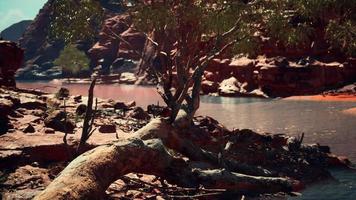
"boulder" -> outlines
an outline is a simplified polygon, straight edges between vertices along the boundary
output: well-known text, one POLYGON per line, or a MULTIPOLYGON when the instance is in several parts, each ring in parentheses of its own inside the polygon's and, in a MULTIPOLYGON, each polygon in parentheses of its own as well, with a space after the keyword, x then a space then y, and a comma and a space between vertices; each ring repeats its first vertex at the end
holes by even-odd
POLYGON ((74 98, 73 98, 75 102, 79 103, 80 102, 82 101, 82 96, 80 95, 76 95, 78 96, 74 96, 74 98))
POLYGON ((34 133, 36 131, 34 127, 30 124, 28 124, 23 130, 24 133, 34 133))
POLYGON ((85 104, 81 104, 77 106, 79 107, 76 108, 76 114, 80 116, 81 115, 82 115, 86 112, 87 106, 85 104))
POLYGON ((22 65, 24 57, 24 50, 18 47, 16 43, 14 42, 0 40, 0 86, 16 87, 15 76, 16 71, 22 66, 22 65))
POLYGON ((129 107, 126 103, 122 102, 116 102, 114 105, 114 109, 117 110, 129 110, 129 107))
POLYGON ((128 113, 128 116, 135 119, 144 120, 149 120, 151 118, 148 113, 144 111, 141 107, 137 107, 135 108, 128 113))
POLYGON ((202 81, 201 85, 201 89, 204 94, 215 93, 219 90, 218 89, 219 85, 215 82, 207 80, 203 80, 205 81, 202 81))
POLYGON ((168 117, 170 116, 171 112, 169 108, 167 107, 157 105, 153 104, 147 106, 147 113, 152 114, 155 118, 155 116, 168 117))
POLYGON ((127 84, 135 84, 138 79, 134 73, 126 72, 124 73, 122 73, 120 77, 120 83, 127 84))
POLYGON ((55 134, 55 130, 51 128, 46 128, 45 130, 45 134, 55 134))
POLYGON ((220 85, 218 91, 221 96, 235 96, 240 92, 240 88, 239 87, 240 83, 238 81, 235 77, 231 77, 228 79, 226 79, 220 83, 220 85))
POLYGON ((57 110, 53 112, 44 120, 45 126, 53 129, 56 131, 58 131, 72 133, 75 127, 76 127, 75 123, 68 119, 65 122, 65 112, 57 110))
POLYGON ((105 125, 101 125, 99 129, 99 132, 102 133, 116 133, 116 125, 114 124, 103 124, 105 125))

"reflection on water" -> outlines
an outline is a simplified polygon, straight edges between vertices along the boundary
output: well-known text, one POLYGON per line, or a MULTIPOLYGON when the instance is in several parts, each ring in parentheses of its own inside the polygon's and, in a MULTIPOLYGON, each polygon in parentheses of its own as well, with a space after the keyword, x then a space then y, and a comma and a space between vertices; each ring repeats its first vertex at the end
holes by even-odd
MULTIPOLYGON (((111 99, 123 101, 130 101, 135 100, 139 106, 144 106, 155 103, 156 104, 158 100, 162 104, 163 102, 160 97, 156 91, 155 87, 149 87, 129 85, 110 84, 110 85, 103 84, 99 84, 95 86, 94 95, 99 98, 106 99, 111 99)), ((55 81, 49 82, 18 82, 17 85, 18 87, 36 89, 42 90, 47 92, 54 93, 58 91, 61 87, 65 87, 70 90, 70 94, 75 95, 80 95, 87 96, 89 87, 89 84, 67 84, 55 81)))
MULTIPOLYGON (((318 142, 324 145, 329 145, 335 154, 348 156, 354 162, 356 162, 356 116, 342 114, 340 111, 354 107, 356 107, 356 102, 325 102, 303 101, 281 100, 271 100, 252 98, 231 98, 203 96, 201 106, 197 114, 212 116, 229 128, 235 128, 242 129, 246 128, 255 130, 259 132, 282 133, 294 136, 305 132, 305 142, 310 143, 318 142)), ((356 173, 352 173, 338 170, 332 172, 339 182, 313 186, 304 191, 302 197, 289 199, 296 200, 317 200, 321 199, 328 200, 345 200, 356 199, 356 173)), ((130 101, 135 100, 140 107, 159 102, 163 104, 154 87, 150 87, 119 85, 97 85, 95 89, 95 96, 101 98, 118 100, 123 101, 130 101)), ((18 83, 18 87, 41 89, 50 92, 55 92, 62 86, 59 82, 45 83, 39 83, 18 83)), ((72 95, 87 95, 89 84, 64 84, 63 86, 69 88, 72 95)))
POLYGON ((356 139, 356 117, 344 114, 339 111, 351 108, 356 106, 356 102, 326 102, 304 101, 280 100, 246 99, 241 98, 235 99, 219 97, 210 97, 206 96, 202 97, 203 104, 198 113, 212 116, 229 128, 236 128, 240 129, 247 128, 255 130, 259 132, 282 133, 294 136, 305 132, 305 142, 312 143, 318 142, 326 145, 330 145, 335 153, 348 156, 351 160, 356 161, 356 149, 355 145, 356 139), (219 102, 225 102, 222 104, 219 102))
MULTIPOLYGON (((233 98, 206 96, 202 96, 201 101, 201 106, 197 114, 212 116, 229 128, 235 128, 242 129, 246 128, 255 130, 259 132, 282 133, 290 135, 297 135, 305 132, 305 142, 312 143, 318 142, 326 145, 330 145, 335 153, 347 156, 351 159, 356 162, 356 116, 344 115, 339 111, 356 107, 356 102, 326 102, 304 101, 280 100, 270 100, 255 98, 233 98)), ((128 85, 117 85, 96 85, 94 93, 96 97, 124 101, 130 101, 135 100, 138 105, 145 107, 150 104, 163 103, 160 97, 157 93, 155 87, 148 87, 128 85)), ((62 86, 69 88, 72 95, 87 95, 89 84, 62 84, 59 82, 41 82, 29 83, 19 82, 18 87, 42 89, 48 92, 55 92, 62 86)))

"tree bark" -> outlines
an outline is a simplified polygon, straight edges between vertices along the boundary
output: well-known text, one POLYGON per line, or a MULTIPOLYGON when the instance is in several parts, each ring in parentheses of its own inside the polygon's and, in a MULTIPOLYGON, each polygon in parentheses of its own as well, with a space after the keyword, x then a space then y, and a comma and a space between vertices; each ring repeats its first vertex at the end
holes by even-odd
MULTIPOLYGON (((291 179, 246 175, 232 172, 227 169, 212 169, 218 165, 215 155, 205 151, 180 138, 178 129, 162 119, 155 119, 131 136, 120 140, 110 145, 101 146, 85 153, 73 160, 48 187, 35 198, 36 200, 53 199, 100 199, 104 198, 106 189, 115 181, 125 174, 132 173, 144 173, 159 176, 176 183, 187 186, 196 186, 200 184, 208 188, 216 188, 227 189, 236 192, 242 192, 251 191, 259 193, 284 191, 288 192, 293 190, 293 186, 298 183, 291 179), (198 169, 196 164, 192 167, 193 162, 174 157, 166 149, 167 147, 188 156, 191 160, 206 163, 202 166, 211 166, 209 170, 198 169)), ((257 170, 256 174, 261 174, 257 170)))

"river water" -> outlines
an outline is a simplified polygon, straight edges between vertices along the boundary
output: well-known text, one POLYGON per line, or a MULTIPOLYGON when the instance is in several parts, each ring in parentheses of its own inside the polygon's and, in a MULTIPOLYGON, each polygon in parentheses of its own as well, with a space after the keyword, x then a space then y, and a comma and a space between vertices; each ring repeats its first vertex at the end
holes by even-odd
MULTIPOLYGON (((346 156, 354 163, 356 163, 356 116, 344 114, 341 111, 351 108, 356 107, 356 102, 326 102, 291 100, 270 100, 254 98, 233 98, 206 96, 202 96, 201 101, 201 106, 197 114, 210 116, 216 119, 230 129, 234 128, 241 129, 251 129, 259 132, 280 133, 295 136, 305 132, 305 143, 317 143, 330 146, 333 153, 346 156)), ((324 200, 349 200, 356 199, 356 173, 341 170, 331 171, 338 181, 336 182, 321 184, 317 184, 307 188, 301 197, 289 199, 324 200)), ((121 101, 130 101, 135 100, 139 106, 145 106, 152 104, 163 103, 156 91, 154 87, 150 87, 123 85, 117 85, 97 85, 94 92, 96 97, 121 101)), ((60 82, 37 82, 33 83, 25 82, 19 82, 18 87, 44 90, 48 92, 55 92, 61 87, 67 87, 70 91, 72 95, 87 95, 89 84, 63 84, 60 82)))

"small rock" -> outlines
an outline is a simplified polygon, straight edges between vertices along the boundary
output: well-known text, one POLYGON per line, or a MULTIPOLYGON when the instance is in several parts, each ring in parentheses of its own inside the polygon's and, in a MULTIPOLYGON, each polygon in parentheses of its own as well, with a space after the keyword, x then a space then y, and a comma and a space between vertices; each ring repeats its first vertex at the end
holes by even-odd
POLYGON ((82 96, 80 95, 78 95, 74 97, 74 101, 77 102, 81 102, 82 100, 82 96))
POLYGON ((116 125, 114 124, 103 124, 105 125, 101 125, 99 129, 99 132, 102 133, 116 133, 116 125))
POLYGON ((39 117, 43 117, 44 113, 44 111, 42 110, 34 110, 30 113, 33 115, 39 117))
POLYGON ((129 107, 123 102, 116 102, 114 105, 114 109, 117 110, 129 110, 129 107))
POLYGON ((81 104, 77 107, 76 112, 77 115, 82 115, 86 112, 87 106, 85 104, 81 104))
POLYGON ((52 112, 45 120, 44 122, 46 127, 52 128, 57 131, 72 133, 75 127, 76 127, 75 123, 69 120, 68 118, 66 122, 65 121, 65 113, 62 111, 57 111, 59 110, 52 112))
POLYGON ((50 128, 46 128, 45 131, 46 134, 55 134, 55 130, 54 130, 50 128))
POLYGON ((121 74, 120 79, 120 83, 129 84, 134 84, 137 80, 137 78, 134 73, 126 72, 125 72, 121 74))
POLYGON ((231 77, 228 79, 226 79, 221 82, 219 87, 218 90, 219 94, 222 96, 236 96, 240 91, 240 87, 241 83, 239 83, 237 79, 235 77, 231 77))
POLYGON ((34 133, 35 132, 35 128, 30 124, 28 124, 28 126, 24 129, 23 130, 24 133, 34 133))
POLYGON ((137 107, 135 108, 131 111, 129 112, 128 116, 135 119, 144 120, 149 120, 150 118, 149 114, 146 112, 140 107, 137 107))

